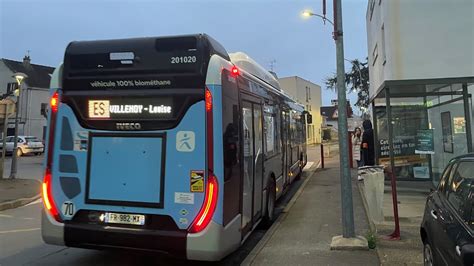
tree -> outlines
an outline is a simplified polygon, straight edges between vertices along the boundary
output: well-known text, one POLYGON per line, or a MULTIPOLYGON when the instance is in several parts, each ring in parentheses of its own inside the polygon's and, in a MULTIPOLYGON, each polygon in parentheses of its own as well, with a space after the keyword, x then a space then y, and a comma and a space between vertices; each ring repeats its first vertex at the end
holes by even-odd
MULTIPOLYGON (((358 97, 357 102, 354 104, 365 114, 370 103, 369 100, 369 80, 368 59, 367 57, 364 63, 356 59, 350 61, 352 65, 351 70, 345 73, 345 81, 348 91, 357 93, 358 97)), ((326 88, 329 89, 336 90, 337 88, 336 82, 337 78, 336 73, 331 77, 327 77, 325 81, 326 88)))

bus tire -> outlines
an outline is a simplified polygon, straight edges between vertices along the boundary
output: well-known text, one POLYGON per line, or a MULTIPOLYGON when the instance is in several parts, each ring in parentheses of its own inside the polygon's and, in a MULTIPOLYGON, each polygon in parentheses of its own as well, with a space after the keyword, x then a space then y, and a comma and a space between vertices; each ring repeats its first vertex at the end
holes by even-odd
POLYGON ((270 178, 269 183, 267 187, 267 193, 266 210, 265 215, 262 222, 264 228, 269 228, 272 224, 275 219, 275 212, 276 192, 276 187, 275 182, 273 178, 270 178))

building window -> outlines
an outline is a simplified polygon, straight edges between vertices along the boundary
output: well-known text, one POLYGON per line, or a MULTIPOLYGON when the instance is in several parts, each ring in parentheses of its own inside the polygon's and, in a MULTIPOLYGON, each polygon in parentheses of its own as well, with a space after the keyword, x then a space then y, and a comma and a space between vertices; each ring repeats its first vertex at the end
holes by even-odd
POLYGON ((306 91, 306 102, 310 102, 308 101, 312 99, 311 98, 310 92, 308 86, 305 87, 306 91))
POLYGON ((373 60, 372 61, 372 65, 374 66, 377 60, 378 56, 378 49, 377 44, 376 44, 373 51, 372 56, 373 60))
POLYGON ((370 19, 371 21, 372 17, 375 5, 375 0, 370 0, 369 4, 370 10, 370 19))
POLYGON ((8 83, 7 86, 7 94, 12 94, 18 87, 18 83, 14 82, 10 83, 8 83))
POLYGON ((386 62, 385 44, 385 38, 384 23, 381 28, 381 36, 382 34, 381 39, 382 43, 381 44, 382 48, 381 46, 382 58, 382 64, 384 65, 386 62))

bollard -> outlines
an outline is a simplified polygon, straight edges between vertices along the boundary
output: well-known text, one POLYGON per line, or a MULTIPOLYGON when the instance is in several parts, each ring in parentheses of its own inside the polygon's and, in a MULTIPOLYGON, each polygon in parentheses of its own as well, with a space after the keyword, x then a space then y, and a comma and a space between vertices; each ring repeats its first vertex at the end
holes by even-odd
POLYGON ((324 168, 324 150, 322 142, 320 146, 321 152, 321 168, 324 168))

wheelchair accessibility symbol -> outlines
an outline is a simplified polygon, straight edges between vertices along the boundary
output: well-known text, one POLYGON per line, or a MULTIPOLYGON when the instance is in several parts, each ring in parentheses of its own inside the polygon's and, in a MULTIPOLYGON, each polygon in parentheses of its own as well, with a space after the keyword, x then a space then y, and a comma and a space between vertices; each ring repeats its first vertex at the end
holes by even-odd
POLYGON ((176 137, 176 150, 182 152, 190 152, 194 151, 195 147, 195 135, 193 131, 178 131, 176 137))

